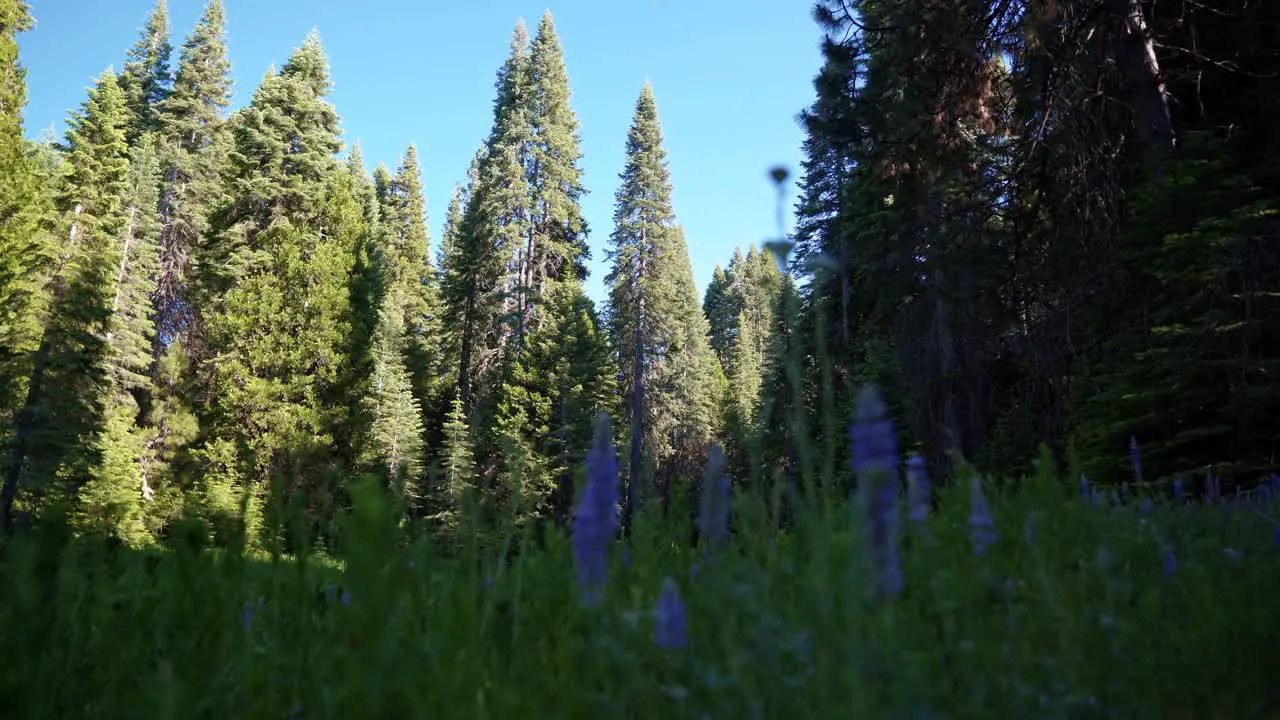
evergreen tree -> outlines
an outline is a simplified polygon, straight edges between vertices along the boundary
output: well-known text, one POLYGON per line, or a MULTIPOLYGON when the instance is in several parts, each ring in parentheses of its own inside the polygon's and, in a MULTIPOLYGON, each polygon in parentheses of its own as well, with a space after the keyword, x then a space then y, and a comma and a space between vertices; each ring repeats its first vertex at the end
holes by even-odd
POLYGON ((197 334, 191 332, 203 299, 192 283, 199 268, 191 268, 191 259, 200 257, 202 246, 209 241, 209 217, 224 201, 221 175, 226 167, 231 146, 230 128, 223 116, 231 97, 230 67, 225 46, 223 0, 210 0, 201 18, 181 48, 179 64, 173 88, 160 107, 160 149, 162 165, 161 219, 162 223, 160 267, 155 296, 157 356, 167 343, 182 342, 198 357, 197 334))
POLYGON ((127 133, 127 139, 130 145, 135 144, 143 133, 156 131, 161 125, 159 114, 160 108, 170 91, 173 81, 169 64, 172 48, 169 39, 167 0, 158 0, 143 29, 139 40, 129 52, 119 80, 132 116, 127 133))
POLYGON ((630 425, 633 441, 629 512, 633 511, 640 485, 637 443, 642 442, 659 467, 667 466, 666 476, 694 471, 716 427, 718 367, 707 338, 708 327, 697 300, 683 232, 675 223, 665 149, 652 88, 646 84, 639 98, 626 146, 626 159, 616 199, 610 257, 613 265, 608 276, 610 316, 616 356, 621 366, 621 380, 633 394, 630 425))
POLYGON ((45 279, 55 251, 50 240, 40 229, 39 201, 42 193, 41 178, 23 134, 22 112, 26 104, 26 72, 19 62, 16 34, 31 28, 32 24, 26 3, 19 0, 3 0, 0 4, 0 453, 8 448, 17 414, 24 397, 35 351, 40 342, 42 314, 47 304, 45 279))
POLYGON ((365 399, 367 413, 371 420, 370 458, 385 469, 389 478, 398 485, 404 483, 400 499, 410 502, 417 498, 417 482, 423 459, 423 432, 420 406, 412 391, 410 377, 404 362, 404 327, 396 290, 384 297, 372 345, 373 368, 370 393, 365 399))
POLYGON ((364 232, 362 207, 347 173, 340 169, 334 157, 340 146, 337 114, 325 98, 330 86, 327 59, 314 32, 277 73, 266 78, 235 122, 228 205, 221 209, 205 268, 214 297, 204 321, 211 352, 204 364, 208 449, 227 472, 218 476, 222 482, 248 481, 251 487, 276 474, 285 474, 296 488, 313 492, 313 506, 321 508, 337 495, 321 471, 331 468, 343 451, 335 445, 334 429, 344 422, 347 407, 341 389, 351 334, 349 286, 355 252, 364 232), (228 459, 228 447, 244 448, 239 459, 228 459))
POLYGON ((77 485, 85 480, 93 463, 92 439, 102 426, 101 399, 109 381, 104 369, 113 297, 113 281, 118 270, 117 246, 128 224, 124 209, 129 163, 125 133, 129 112, 114 74, 108 69, 99 78, 81 109, 72 115, 67 132, 66 150, 69 172, 58 204, 68 218, 62 265, 56 271, 51 312, 35 357, 31 378, 9 456, 3 492, 3 521, 7 528, 19 485, 64 507, 77 485))
POLYGON ((431 501, 432 511, 430 518, 434 523, 437 536, 447 547, 455 541, 460 519, 460 512, 475 476, 471 434, 460 397, 455 397, 443 426, 443 442, 440 454, 440 472, 439 481, 433 489, 431 501))
POLYGON ((539 306, 553 281, 579 283, 586 275, 585 261, 590 256, 586 243, 587 229, 578 199, 585 193, 581 183, 579 122, 570 105, 571 93, 561 45, 549 10, 541 20, 529 56, 529 91, 528 95, 530 132, 526 163, 529 194, 529 232, 523 258, 518 336, 537 327, 539 306))
POLYGON ((413 394, 421 407, 432 407, 435 403, 442 359, 440 345, 441 323, 439 282, 432 264, 420 165, 415 147, 410 145, 395 175, 386 185, 381 202, 380 252, 387 277, 387 292, 395 295, 405 335, 405 360, 412 378, 413 394))
POLYGON ((708 320, 709 328, 709 342, 722 366, 727 370, 729 366, 729 355, 733 346, 736 316, 734 298, 730 291, 731 278, 718 263, 714 268, 712 278, 704 294, 703 311, 708 320))
POLYGON ((598 322, 592 301, 576 286, 557 288, 544 302, 547 319, 555 318, 555 325, 545 323, 528 335, 525 349, 514 362, 503 387, 495 424, 499 447, 505 449, 507 485, 496 499, 501 503, 518 496, 517 520, 524 521, 551 513, 564 522, 572 497, 572 474, 591 442, 593 417, 612 410, 615 374, 606 337, 598 331, 598 322))
POLYGON ((153 334, 151 298, 157 273, 160 223, 157 214, 159 195, 159 164, 152 134, 143 135, 131 153, 123 213, 127 219, 121 236, 109 254, 115 266, 105 362, 107 383, 102 398, 106 426, 97 438, 97 457, 87 483, 79 490, 77 514, 81 527, 139 546, 151 539, 143 504, 155 496, 143 473, 144 459, 153 430, 139 423, 142 404, 150 402, 153 334))
POLYGON ((517 288, 529 233, 529 196, 525 165, 532 131, 529 119, 529 39, 522 21, 513 32, 510 55, 498 74, 493 127, 479 160, 474 185, 465 204, 451 274, 454 280, 446 295, 451 305, 450 314, 459 318, 459 392, 464 404, 470 411, 476 403, 474 396, 491 397, 514 327, 512 320, 519 320, 517 288))

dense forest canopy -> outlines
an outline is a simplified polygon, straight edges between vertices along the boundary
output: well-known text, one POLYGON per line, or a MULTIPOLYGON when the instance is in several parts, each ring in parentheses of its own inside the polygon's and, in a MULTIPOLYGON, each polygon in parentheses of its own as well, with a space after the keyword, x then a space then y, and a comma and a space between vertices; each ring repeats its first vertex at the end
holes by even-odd
POLYGON ((376 477, 395 496, 400 517, 449 546, 463 525, 567 523, 599 414, 613 418, 623 452, 623 527, 641 504, 672 505, 696 496, 710 447, 737 485, 806 490, 848 462, 846 430, 858 387, 872 382, 884 390, 890 412, 939 477, 949 476, 955 452, 1015 479, 1043 443, 1103 484, 1128 478, 1127 448, 1141 444, 1146 481, 1213 476, 1248 485, 1275 468, 1280 396, 1280 8, 1257 1, 1148 3, 1140 0, 821 0, 813 13, 825 36, 813 104, 799 115, 807 136, 795 233, 733 252, 698 298, 685 233, 671 203, 672 186, 655 88, 639 88, 609 228, 586 225, 580 130, 561 42, 549 11, 531 31, 519 22, 496 78, 491 122, 469 168, 428 169, 459 176, 440 238, 430 237, 417 148, 368 174, 359 146, 344 149, 322 40, 315 32, 264 77, 245 106, 232 109, 223 2, 214 0, 176 48, 161 0, 121 66, 100 74, 58 143, 24 138, 25 77, 15 37, 33 22, 22 0, 0 0, 0 449, 5 529, 57 522, 137 546, 163 541, 183 527, 216 544, 329 545, 355 477, 376 477), (607 300, 598 306, 584 291, 590 235, 607 236, 607 300), (269 517, 302 518, 271 539, 269 517))

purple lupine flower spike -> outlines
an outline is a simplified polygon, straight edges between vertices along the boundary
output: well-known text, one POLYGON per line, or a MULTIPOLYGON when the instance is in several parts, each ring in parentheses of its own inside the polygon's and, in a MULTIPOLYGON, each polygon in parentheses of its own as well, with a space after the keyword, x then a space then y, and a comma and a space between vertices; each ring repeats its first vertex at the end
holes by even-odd
POLYGON ((871 385, 866 385, 859 391, 855 404, 854 419, 849 431, 851 460, 850 466, 858 484, 862 484, 864 476, 879 472, 896 485, 898 457, 896 436, 892 421, 887 417, 887 409, 877 389, 871 385))
POLYGON ((969 520, 971 542, 975 556, 981 556, 994 544, 998 537, 995 527, 989 503, 983 490, 981 478, 975 474, 971 481, 971 512, 969 520))
POLYGON ((1175 475, 1173 482, 1173 487, 1174 497, 1176 501, 1181 502, 1184 497, 1184 485, 1181 475, 1175 475))
POLYGON ((730 481, 725 472, 725 457, 719 445, 712 444, 708 451, 708 458, 704 480, 699 521, 699 532, 706 541, 714 545, 719 545, 728 540, 730 513, 730 481))
POLYGON ((665 577, 654 612, 655 630, 654 642, 659 647, 665 649, 678 649, 687 645, 687 617, 678 586, 671 577, 665 577))
POLYGON ((916 454, 912 454, 907 461, 909 519, 916 523, 923 523, 928 519, 931 500, 931 489, 923 458, 916 454))
POLYGON ((593 445, 587 456, 587 471, 586 486, 574 514, 572 536, 582 604, 589 606, 600 601, 607 572, 607 546, 616 533, 619 521, 619 463, 612 441, 612 434, 608 416, 601 412, 596 421, 593 445))
POLYGON ((1165 545, 1162 554, 1164 576, 1169 577, 1176 572, 1177 564, 1176 558, 1171 548, 1165 545))
POLYGON ((901 592, 904 584, 897 547, 896 526, 897 522, 897 492, 896 483, 882 477, 871 494, 868 510, 871 560, 876 574, 877 595, 883 599, 892 598, 901 592))
POLYGON ((1141 453, 1140 448, 1135 436, 1131 436, 1129 451, 1135 479, 1140 485, 1142 478, 1141 453))

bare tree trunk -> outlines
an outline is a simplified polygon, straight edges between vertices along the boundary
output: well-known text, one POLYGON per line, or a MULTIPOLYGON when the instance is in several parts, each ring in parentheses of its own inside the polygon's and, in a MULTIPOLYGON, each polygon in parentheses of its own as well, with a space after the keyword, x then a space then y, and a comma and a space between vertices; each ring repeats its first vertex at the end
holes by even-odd
POLYGON ((1155 52, 1152 38, 1144 17, 1140 0, 1108 0, 1111 19, 1121 25, 1116 35, 1114 53, 1121 72, 1132 90, 1136 119, 1139 135, 1149 151, 1159 152, 1172 149, 1176 141, 1168 101, 1168 95, 1155 52))

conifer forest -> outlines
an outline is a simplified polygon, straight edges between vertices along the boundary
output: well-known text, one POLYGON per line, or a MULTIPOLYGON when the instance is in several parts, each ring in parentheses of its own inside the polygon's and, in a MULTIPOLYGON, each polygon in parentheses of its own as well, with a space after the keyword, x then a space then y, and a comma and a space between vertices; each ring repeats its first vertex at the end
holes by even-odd
POLYGON ((637 86, 621 174, 611 179, 612 225, 587 227, 580 126, 571 85, 574 37, 559 38, 550 10, 533 26, 517 23, 493 86, 491 125, 450 142, 479 143, 469 167, 426 167, 410 143, 397 158, 368 158, 344 143, 322 36, 313 31, 234 108, 223 0, 209 0, 194 27, 172 29, 162 0, 87 91, 61 137, 37 140, 24 122, 28 83, 18 41, 37 19, 24 0, 0 0, 0 648, 0 716, 19 718, 615 717, 620 718, 1280 718, 1280 84, 1280 4, 1254 0, 801 0, 823 54, 808 108, 790 108, 805 132, 802 167, 759 168, 794 227, 766 229, 725 255, 700 294, 685 231, 675 212, 658 86, 637 86), (444 231, 431 237, 423 176, 456 177, 453 195, 439 200, 444 231), (585 291, 593 245, 606 253, 605 298, 585 291))

